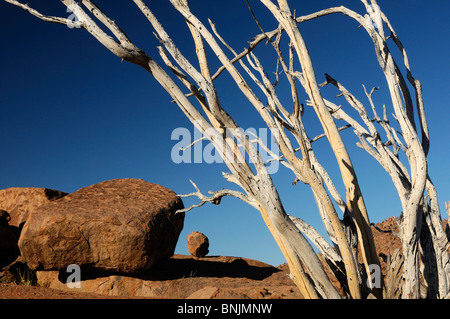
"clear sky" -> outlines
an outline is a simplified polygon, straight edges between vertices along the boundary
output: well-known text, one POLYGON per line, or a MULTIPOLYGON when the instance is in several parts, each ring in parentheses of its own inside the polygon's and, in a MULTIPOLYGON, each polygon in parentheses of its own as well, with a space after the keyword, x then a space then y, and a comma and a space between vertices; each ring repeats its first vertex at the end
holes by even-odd
MULTIPOLYGON (((149 74, 135 65, 120 61, 85 31, 44 22, 9 4, 0 0, 0 124, 0 189, 11 187, 47 187, 69 192, 106 180, 118 178, 139 178, 165 186, 180 194, 193 192, 189 179, 194 180, 203 192, 232 187, 222 177, 222 171, 228 171, 223 164, 193 163, 174 163, 170 153, 178 141, 170 139, 174 130, 184 128, 194 135, 193 127, 167 94, 149 74)), ((449 149, 450 87, 449 77, 450 27, 448 16, 450 4, 447 0, 416 1, 398 0, 378 0, 379 4, 394 26, 408 52, 414 74, 423 84, 424 98, 431 134, 431 148, 429 156, 430 175, 437 188, 443 218, 448 218, 444 208, 444 201, 450 201, 449 149)), ((309 47, 319 82, 324 82, 324 72, 332 75, 366 103, 361 83, 368 88, 379 86, 375 99, 377 106, 390 105, 386 83, 377 64, 371 41, 358 24, 340 14, 302 24, 300 29, 309 47)), ((238 256, 256 259, 275 265, 283 263, 284 259, 257 211, 236 199, 225 198, 219 206, 208 204, 187 214, 176 252, 186 254, 186 235, 195 230, 205 233, 210 238, 210 254, 238 256)), ((377 222, 393 215, 398 216, 402 208, 389 177, 370 156, 355 146, 351 131, 345 133, 372 221, 377 222)), ((190 0, 192 11, 203 19, 211 18, 223 36, 239 51, 259 32, 243 0, 222 1, 190 0)), ((131 1, 96 1, 113 18, 138 46, 157 59, 156 41, 150 25, 131 1)), ((293 174, 281 168, 273 176, 287 211, 304 219, 323 231, 316 207, 309 189, 302 185, 292 186, 293 174)), ((146 1, 187 57, 193 59, 192 43, 183 20, 171 7, 169 1, 146 1)), ((218 81, 222 103, 244 128, 259 128, 254 110, 242 99, 227 75, 222 75, 218 81)), ((332 6, 344 5, 360 13, 365 9, 358 0, 345 1, 325 0, 321 1, 290 1, 298 17, 332 6)), ((323 139, 315 143, 317 155, 332 176, 339 176, 327 140, 323 139)), ((58 1, 27 1, 31 6, 46 14, 68 17, 71 13, 58 1)), ((277 24, 264 8, 254 0, 254 9, 265 29, 272 30, 277 24)), ((310 136, 322 133, 311 111, 307 109, 305 114, 310 136)), ((196 199, 184 199, 185 206, 197 203, 196 199)), ((336 92, 329 90, 332 94, 326 97, 333 99, 336 92)))

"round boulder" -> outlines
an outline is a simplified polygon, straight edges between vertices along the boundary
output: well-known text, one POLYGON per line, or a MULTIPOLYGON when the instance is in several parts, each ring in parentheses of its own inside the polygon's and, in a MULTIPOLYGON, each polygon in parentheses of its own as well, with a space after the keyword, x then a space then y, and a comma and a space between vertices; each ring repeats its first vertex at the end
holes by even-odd
POLYGON ((8 212, 0 209, 0 268, 4 267, 14 261, 19 255, 19 250, 17 244, 17 238, 13 230, 8 223, 11 218, 8 212))
POLYGON ((114 179, 83 188, 58 200, 40 206, 28 217, 19 240, 19 246, 23 259, 31 269, 46 270, 64 269, 71 264, 76 264, 82 268, 96 270, 129 273, 138 273, 146 270, 159 261, 172 256, 184 223, 184 213, 175 214, 177 210, 184 208, 181 199, 172 191, 160 185, 149 183, 140 179, 114 179))
POLYGON ((187 247, 190 254, 195 257, 202 257, 206 256, 209 252, 208 247, 209 249, 209 240, 207 236, 197 231, 194 231, 187 236, 187 247))

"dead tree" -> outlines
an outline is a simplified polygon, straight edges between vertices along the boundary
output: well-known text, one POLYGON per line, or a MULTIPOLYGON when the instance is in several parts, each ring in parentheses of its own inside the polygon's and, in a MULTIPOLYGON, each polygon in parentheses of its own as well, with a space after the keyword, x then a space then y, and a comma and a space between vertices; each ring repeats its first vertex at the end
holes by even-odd
POLYGON ((360 141, 358 146, 369 153, 388 173, 397 191, 403 210, 401 222, 402 256, 400 278, 390 280, 401 287, 388 287, 397 297, 420 298, 421 264, 438 270, 434 273, 427 271, 426 284, 430 298, 444 298, 450 294, 448 242, 441 220, 436 191, 428 175, 427 160, 429 137, 420 82, 413 77, 406 52, 391 24, 374 0, 362 0, 367 12, 360 14, 343 6, 330 8, 308 15, 295 17, 286 0, 259 0, 278 23, 276 30, 264 30, 247 1, 251 13, 261 32, 252 39, 245 50, 237 53, 225 40, 210 20, 206 25, 190 9, 187 0, 170 0, 173 6, 185 19, 195 45, 197 61, 189 61, 174 42, 148 6, 141 0, 132 0, 150 23, 160 43, 158 50, 162 63, 158 63, 146 52, 137 47, 115 22, 90 0, 60 0, 78 17, 76 22, 66 18, 45 15, 16 0, 4 0, 44 20, 85 29, 110 51, 121 59, 143 67, 158 81, 189 120, 214 146, 230 170, 223 174, 226 180, 239 186, 242 191, 226 190, 210 192, 210 196, 204 196, 193 182, 196 192, 184 196, 197 196, 200 203, 184 210, 184 212, 208 202, 218 204, 223 196, 237 197, 258 210, 285 257, 289 267, 292 279, 306 298, 342 298, 325 272, 321 258, 330 264, 349 298, 366 298, 370 293, 377 298, 383 298, 383 287, 375 287, 369 280, 372 266, 380 266, 371 230, 369 216, 350 155, 340 133, 342 129, 352 128, 360 141), (325 83, 319 84, 307 47, 299 28, 300 23, 337 13, 354 20, 367 32, 373 42, 376 57, 388 84, 396 125, 389 121, 385 105, 380 116, 372 99, 373 89, 366 93, 370 107, 365 106, 339 82, 327 74, 325 83), (311 189, 331 244, 314 229, 300 218, 289 215, 285 210, 265 162, 256 145, 270 152, 271 161, 278 161, 291 170, 295 179, 308 185, 311 189), (272 153, 260 138, 246 134, 221 104, 215 81, 226 70, 237 87, 274 136, 281 155, 272 153), (315 154, 313 144, 318 138, 327 138, 337 162, 346 193, 342 196, 315 154), (267 42, 276 54, 277 71, 275 84, 268 76, 264 65, 254 52, 261 42, 267 42), (324 134, 312 138, 308 136, 302 121, 304 104, 312 108, 320 121, 324 134), (353 119, 344 108, 323 97, 321 87, 332 84, 349 105, 358 112, 360 119, 353 119), (291 102, 288 106, 279 99, 277 84, 280 76, 285 76, 291 92, 291 102), (389 44, 400 51, 407 74, 405 78, 391 53, 389 44), (212 58, 217 59, 222 66, 214 71, 209 65, 212 58), (301 89, 309 97, 303 104, 298 96, 301 89), (347 125, 338 128, 335 119, 347 121, 347 125), (406 83, 406 78, 414 90, 415 103, 406 83), (406 153, 407 163, 400 161, 399 152, 406 153), (422 244, 421 237, 425 233, 429 244, 422 244), (341 220, 334 204, 345 217, 341 220), (287 39, 289 44, 284 46, 282 39, 287 39), (320 251, 319 257, 311 243, 320 251), (358 261, 358 250, 363 258, 358 261), (115 36, 108 36, 106 29, 115 36))

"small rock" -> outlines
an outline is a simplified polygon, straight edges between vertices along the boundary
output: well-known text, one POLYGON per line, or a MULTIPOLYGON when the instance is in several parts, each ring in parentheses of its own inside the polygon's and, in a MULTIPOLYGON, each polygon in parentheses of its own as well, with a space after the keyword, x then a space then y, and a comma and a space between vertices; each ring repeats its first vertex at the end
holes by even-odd
MULTIPOLYGON (((95 293, 109 298, 113 296, 117 298, 132 298, 185 299, 272 299, 277 298, 286 299, 303 298, 292 280, 285 280, 287 271, 281 271, 274 267, 259 261, 243 258, 239 258, 243 262, 238 264, 246 267, 241 271, 232 263, 239 257, 221 256, 212 256, 202 259, 198 259, 188 255, 176 255, 171 258, 162 261, 152 269, 142 274, 129 276, 125 274, 96 273, 82 272, 80 286, 76 292, 95 293), (184 276, 194 271, 199 276, 184 276)), ((66 285, 67 273, 65 269, 60 271, 36 271, 37 284, 44 287, 68 291, 74 291, 66 285)))
POLYGON ((197 231, 193 232, 187 236, 187 247, 190 254, 194 257, 202 257, 206 256, 209 252, 208 247, 209 249, 209 241, 207 236, 197 231))

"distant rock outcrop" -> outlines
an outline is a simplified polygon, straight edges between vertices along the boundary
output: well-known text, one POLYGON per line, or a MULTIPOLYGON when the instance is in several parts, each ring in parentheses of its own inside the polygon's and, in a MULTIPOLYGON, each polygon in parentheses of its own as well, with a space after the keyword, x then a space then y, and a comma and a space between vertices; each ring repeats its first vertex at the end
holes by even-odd
POLYGON ((19 246, 23 259, 31 269, 53 270, 64 269, 70 264, 76 264, 83 269, 130 273, 137 273, 146 270, 159 261, 173 255, 178 238, 184 224, 184 214, 175 214, 176 210, 184 208, 181 199, 172 191, 160 185, 149 183, 140 179, 115 179, 83 188, 58 200, 40 206, 28 217, 19 240, 19 246))
POLYGON ((187 236, 187 247, 190 254, 194 257, 202 257, 206 256, 209 252, 209 240, 207 236, 197 231, 194 231, 187 236))

